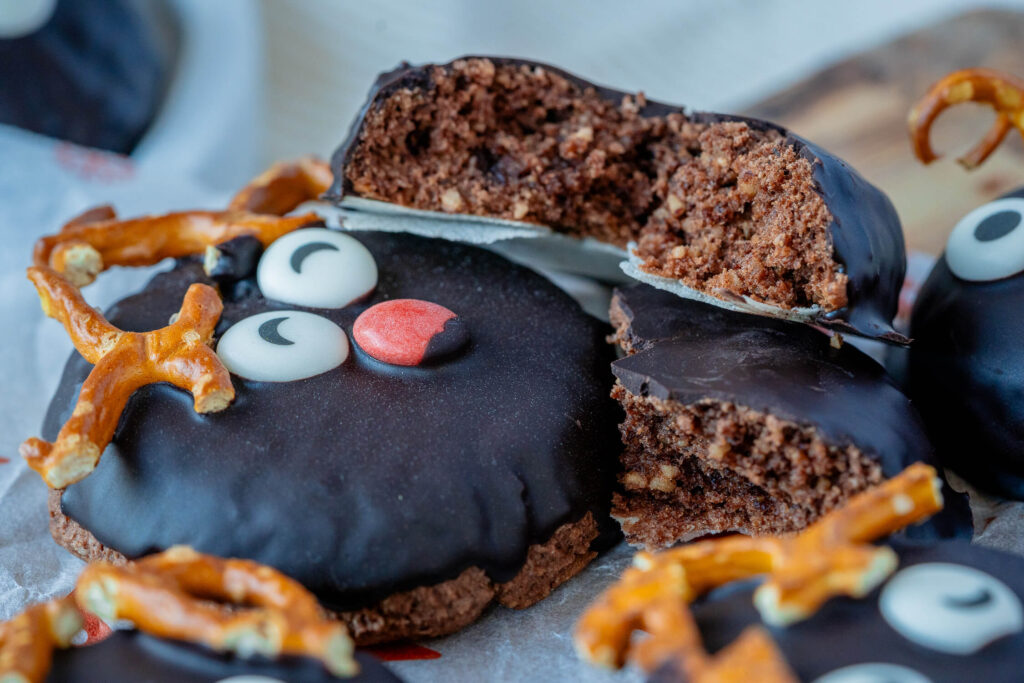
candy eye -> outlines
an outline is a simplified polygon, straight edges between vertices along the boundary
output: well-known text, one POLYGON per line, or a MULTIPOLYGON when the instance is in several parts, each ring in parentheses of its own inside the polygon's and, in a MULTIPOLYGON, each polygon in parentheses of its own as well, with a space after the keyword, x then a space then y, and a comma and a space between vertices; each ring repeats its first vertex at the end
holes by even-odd
POLYGON ((828 673, 816 679, 813 683, 932 683, 931 679, 912 669, 903 666, 885 663, 863 663, 844 667, 828 673))
POLYGON ((262 256, 257 269, 257 283, 265 297, 295 305, 316 308, 341 308, 369 294, 376 287, 378 276, 377 266, 371 253, 355 238, 337 231, 321 228, 307 228, 290 233, 274 241, 262 256))
POLYGON ((970 281, 992 281, 1012 276, 1024 271, 1024 198, 1011 197, 997 200, 976 209, 960 220, 951 234, 946 247, 945 257, 951 271, 959 278, 970 281))
POLYGON ((349 344, 344 331, 330 320, 308 312, 292 311, 269 311, 241 320, 226 331, 217 346, 217 354, 230 372, 254 381, 280 382, 294 381, 321 374, 342 364, 348 356, 349 344))
POLYGON ((937 651, 968 656, 997 639, 1024 630, 1024 612, 1020 601, 1013 591, 1002 582, 990 575, 974 568, 946 563, 928 563, 909 567, 896 574, 883 589, 879 599, 879 608, 886 621, 899 633, 913 642, 937 651))

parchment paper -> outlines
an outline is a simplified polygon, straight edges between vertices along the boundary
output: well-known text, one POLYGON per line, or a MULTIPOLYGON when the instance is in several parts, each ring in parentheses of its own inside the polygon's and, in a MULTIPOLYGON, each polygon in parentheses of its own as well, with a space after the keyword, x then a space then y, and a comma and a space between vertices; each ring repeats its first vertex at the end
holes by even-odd
MULTIPOLYGON (((156 171, 135 168, 124 158, 82 149, 0 126, 0 239, 0 322, 0 455, 10 461, 0 465, 0 621, 9 618, 27 605, 68 593, 83 564, 53 542, 47 528, 46 487, 16 453, 20 441, 37 434, 45 410, 72 347, 59 323, 42 316, 34 289, 24 276, 35 238, 57 230, 63 222, 88 207, 110 202, 125 216, 190 208, 219 208, 228 198, 198 188, 182 178, 168 177, 156 171)), ((473 681, 530 680, 641 681, 637 671, 610 673, 587 667, 576 658, 571 643, 571 628, 583 607, 626 568, 633 552, 622 544, 597 559, 590 567, 536 606, 522 611, 494 607, 477 623, 454 636, 420 643, 443 654, 436 660, 397 662, 388 665, 409 681, 473 681)), ((978 542, 1024 554, 1024 505, 972 494, 978 542)), ((112 269, 84 291, 91 304, 103 307, 138 289, 152 275, 152 269, 112 269)), ((575 275, 554 280, 585 302, 590 310, 599 310, 608 290, 575 275)))

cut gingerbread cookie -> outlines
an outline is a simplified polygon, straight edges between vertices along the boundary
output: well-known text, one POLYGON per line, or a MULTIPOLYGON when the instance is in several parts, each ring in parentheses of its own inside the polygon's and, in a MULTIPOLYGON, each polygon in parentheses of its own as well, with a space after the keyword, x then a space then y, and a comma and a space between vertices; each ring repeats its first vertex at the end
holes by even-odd
MULTIPOLYGON (((475 217, 477 234, 532 226, 541 235, 519 241, 544 252, 546 230, 627 250, 625 273, 682 296, 756 314, 798 320, 889 341, 906 342, 891 326, 906 265, 900 222, 889 200, 845 163, 782 127, 761 120, 693 111, 595 85, 549 65, 509 58, 467 57, 446 64, 404 65, 379 77, 346 140, 331 159, 336 180, 326 196, 353 213, 352 222, 407 220, 458 239, 475 217)), ((567 269, 595 255, 580 249, 577 259, 565 259, 567 269)))

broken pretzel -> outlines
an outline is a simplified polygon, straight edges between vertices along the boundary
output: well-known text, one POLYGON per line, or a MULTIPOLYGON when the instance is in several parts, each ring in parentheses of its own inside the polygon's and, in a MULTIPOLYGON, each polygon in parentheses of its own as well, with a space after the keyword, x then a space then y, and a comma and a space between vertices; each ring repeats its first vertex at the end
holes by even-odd
POLYGON ((0 680, 4 683, 35 683, 44 681, 50 671, 53 649, 70 647, 72 637, 82 628, 82 618, 72 599, 64 598, 48 603, 32 606, 9 621, 0 624, 0 680))
POLYGON ((176 258, 202 253, 207 248, 241 236, 253 236, 266 246, 284 234, 317 222, 320 218, 312 212, 290 217, 284 215, 306 201, 318 198, 330 183, 330 171, 324 163, 313 159, 302 159, 295 162, 279 162, 252 181, 234 197, 226 211, 190 211, 120 220, 109 206, 93 208, 68 222, 59 233, 41 238, 34 247, 33 260, 35 266, 52 268, 78 287, 90 284, 100 272, 113 265, 128 266, 152 265, 166 258, 176 258))
POLYGON ((325 618, 316 599, 297 582, 271 568, 248 560, 219 558, 201 554, 186 546, 177 546, 121 567, 106 563, 89 564, 79 578, 75 595, 80 607, 108 622, 126 618, 141 630, 158 637, 198 642, 218 651, 231 651, 245 658, 257 654, 273 658, 283 655, 307 656, 321 660, 332 673, 339 676, 351 676, 358 672, 358 665, 353 658, 353 643, 342 623, 325 618), (241 607, 236 610, 226 610, 223 605, 210 600, 224 601, 241 607))
POLYGON ((1024 80, 989 69, 975 68, 953 72, 934 84, 912 109, 908 118, 909 130, 914 151, 918 159, 927 165, 938 158, 930 145, 930 133, 933 122, 946 109, 957 104, 970 101, 990 105, 997 113, 996 121, 982 140, 958 161, 969 170, 983 163, 998 146, 1012 128, 1016 128, 1024 137, 1024 80))
POLYGON ((721 658, 756 649, 761 661, 782 661, 757 642, 761 636, 749 629, 733 646, 714 658, 704 652, 697 628, 686 605, 717 586, 763 574, 767 579, 754 591, 754 602, 766 624, 785 625, 810 617, 826 600, 839 595, 862 597, 879 585, 897 567, 897 557, 890 547, 875 547, 870 542, 932 515, 942 508, 941 485, 934 468, 920 463, 909 466, 900 475, 856 496, 797 535, 789 538, 733 536, 699 542, 654 554, 645 552, 636 554, 633 566, 584 613, 576 628, 574 641, 582 659, 604 666, 618 669, 629 658, 648 671, 675 657, 693 680, 717 681, 726 679, 703 676, 714 670, 742 665, 721 658), (640 628, 650 636, 633 645, 632 632, 640 628))

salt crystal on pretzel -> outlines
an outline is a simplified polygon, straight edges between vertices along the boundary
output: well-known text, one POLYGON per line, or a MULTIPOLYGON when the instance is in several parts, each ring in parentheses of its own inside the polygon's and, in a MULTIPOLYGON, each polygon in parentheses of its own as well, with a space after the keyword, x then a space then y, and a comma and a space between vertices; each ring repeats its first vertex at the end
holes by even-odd
POLYGON ((1024 80, 989 69, 976 68, 957 71, 949 74, 933 85, 911 110, 908 119, 909 130, 915 154, 925 165, 938 159, 931 146, 929 137, 932 123, 944 110, 954 105, 967 101, 988 104, 997 111, 997 119, 983 139, 958 161, 969 170, 983 163, 998 146, 1012 128, 1016 128, 1024 137, 1024 80))
POLYGON ((95 614, 104 620, 128 619, 141 630, 159 637, 198 642, 219 651, 232 651, 244 657, 259 654, 274 658, 284 654, 319 658, 334 675, 349 676, 359 672, 353 657, 353 644, 342 623, 325 618, 317 600, 297 582, 271 568, 247 560, 219 558, 200 554, 188 547, 176 546, 121 567, 106 563, 95 563, 86 567, 77 583, 76 598, 82 609, 95 614), (222 600, 245 608, 230 611, 211 599, 222 600))
POLYGON ((200 413, 217 412, 227 407, 235 396, 229 374, 209 345, 222 309, 220 297, 212 287, 197 283, 189 288, 175 322, 161 329, 146 333, 127 332, 114 327, 96 310, 87 304, 78 289, 48 267, 28 268, 28 277, 36 286, 44 312, 62 323, 82 356, 95 366, 83 384, 72 414, 52 444, 37 438, 26 439, 20 450, 30 466, 53 488, 62 488, 87 476, 95 467, 103 451, 111 440, 125 405, 135 390, 151 383, 168 382, 193 393, 195 410, 200 413))
POLYGON ((581 657, 595 664, 618 668, 630 657, 648 671, 672 657, 678 657, 694 680, 719 681, 728 679, 703 676, 724 663, 706 654, 686 604, 716 586, 762 574, 767 577, 754 593, 755 605, 768 624, 784 625, 809 617, 829 598, 841 595, 861 598, 879 585, 895 568, 898 560, 890 548, 872 546, 870 542, 932 515, 942 508, 941 483, 933 467, 917 463, 877 487, 861 493, 796 536, 787 538, 733 536, 699 542, 657 553, 637 553, 633 566, 584 613, 576 628, 574 642, 581 657), (630 640, 635 629, 647 630, 649 637, 634 646, 630 640))
POLYGON ((44 681, 50 669, 52 653, 55 648, 65 648, 70 646, 72 637, 82 628, 82 619, 74 602, 69 597, 48 603, 32 606, 9 621, 0 624, 0 680, 4 683, 34 683, 44 681))

